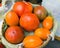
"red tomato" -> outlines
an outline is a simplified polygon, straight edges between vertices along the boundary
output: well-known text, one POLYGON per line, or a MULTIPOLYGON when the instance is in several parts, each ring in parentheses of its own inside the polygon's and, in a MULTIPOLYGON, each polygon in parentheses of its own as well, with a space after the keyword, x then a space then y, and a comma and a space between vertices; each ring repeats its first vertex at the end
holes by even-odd
POLYGON ((15 11, 20 17, 24 11, 25 6, 24 2, 16 2, 13 7, 13 11, 15 11))
POLYGON ((5 33, 5 36, 6 40, 10 42, 11 43, 15 44, 19 43, 23 40, 24 36, 23 29, 22 31, 21 27, 17 26, 11 26, 10 28, 9 26, 5 33))

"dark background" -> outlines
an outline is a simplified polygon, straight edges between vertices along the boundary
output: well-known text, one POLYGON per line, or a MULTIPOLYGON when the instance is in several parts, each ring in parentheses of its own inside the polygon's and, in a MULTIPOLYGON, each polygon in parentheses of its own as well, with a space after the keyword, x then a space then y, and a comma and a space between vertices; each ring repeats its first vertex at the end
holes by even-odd
POLYGON ((56 40, 52 41, 50 39, 50 42, 43 48, 60 48, 60 41, 56 40))
POLYGON ((24 1, 28 1, 35 4, 39 4, 43 1, 41 0, 26 0, 24 1))

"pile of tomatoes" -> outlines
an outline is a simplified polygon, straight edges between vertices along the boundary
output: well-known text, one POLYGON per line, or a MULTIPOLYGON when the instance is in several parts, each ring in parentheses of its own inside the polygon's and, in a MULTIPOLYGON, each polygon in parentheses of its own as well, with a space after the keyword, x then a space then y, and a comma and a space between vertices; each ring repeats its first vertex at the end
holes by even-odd
POLYGON ((7 13, 5 19, 6 25, 8 25, 8 26, 5 31, 4 33, 5 39, 9 42, 13 44, 17 44, 22 42, 24 47, 25 48, 35 48, 41 46, 44 42, 44 40, 46 40, 51 32, 49 31, 52 29, 53 25, 53 20, 52 16, 48 15, 48 13, 46 9, 44 9, 46 8, 41 5, 33 7, 33 5, 29 2, 24 2, 20 1, 22 2, 16 2, 13 6, 12 10, 7 13), (33 31, 33 35, 26 35, 25 37, 25 32, 24 31, 28 32, 29 33, 33 31), (43 26, 40 26, 41 25, 43 26))

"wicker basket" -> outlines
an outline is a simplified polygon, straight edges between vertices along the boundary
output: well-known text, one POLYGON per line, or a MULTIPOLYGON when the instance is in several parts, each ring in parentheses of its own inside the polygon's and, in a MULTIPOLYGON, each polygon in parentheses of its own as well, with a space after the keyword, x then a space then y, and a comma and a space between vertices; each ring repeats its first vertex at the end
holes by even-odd
MULTIPOLYGON (((1 37, 1 41, 6 47, 7 48, 24 48, 22 47, 23 43, 17 44, 12 44, 7 41, 4 37, 2 33, 1 37)), ((57 24, 55 18, 54 20, 54 25, 51 32, 50 36, 48 37, 46 41, 44 41, 44 43, 40 46, 37 48, 42 48, 47 45, 51 38, 52 36, 54 39, 54 35, 55 33, 57 28, 57 24)), ((5 18, 5 15, 12 9, 13 5, 12 6, 6 14, 5 13, 4 16, 5 18)), ((4 20, 1 22, 3 27, 4 24, 4 20)), ((39 6, 34 4, 33 4, 33 6, 39 6)), ((1 34, 2 32, 2 26, 0 30, 1 30, 1 34)))

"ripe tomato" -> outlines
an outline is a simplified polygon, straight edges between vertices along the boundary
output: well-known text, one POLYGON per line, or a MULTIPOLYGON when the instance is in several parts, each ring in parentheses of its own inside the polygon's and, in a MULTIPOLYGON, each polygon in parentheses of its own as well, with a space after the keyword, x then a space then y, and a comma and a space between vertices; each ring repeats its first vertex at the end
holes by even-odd
POLYGON ((41 44, 42 46, 43 41, 38 37, 34 35, 29 35, 31 36, 26 36, 23 41, 23 43, 24 47, 29 48, 36 48, 40 46, 41 44))
POLYGON ((50 30, 53 26, 53 18, 50 16, 49 16, 45 18, 43 22, 43 27, 49 29, 50 30))
POLYGON ((25 29, 28 31, 32 31, 36 29, 39 25, 39 20, 35 14, 31 13, 26 13, 22 15, 20 19, 20 25, 25 29))
POLYGON ((6 23, 10 26, 18 25, 19 21, 19 19, 16 13, 12 11, 11 11, 7 13, 5 19, 6 23))
POLYGON ((25 9, 24 13, 28 12, 32 12, 33 8, 30 2, 24 2, 25 4, 25 9))
POLYGON ((24 2, 16 2, 13 7, 13 11, 14 11, 20 16, 23 14, 25 6, 24 2))
POLYGON ((46 11, 45 7, 41 6, 38 6, 34 7, 34 12, 38 17, 41 21, 42 20, 46 18, 47 14, 47 9, 46 11))
POLYGON ((0 4, 0 8, 2 6, 1 2, 0 4))
POLYGON ((8 28, 5 33, 5 37, 7 40, 8 41, 11 43, 15 43, 13 44, 19 43, 23 40, 24 36, 24 34, 21 28, 17 26, 12 26, 8 28))
POLYGON ((36 29, 34 34, 44 40, 46 40, 48 37, 50 33, 50 31, 48 29, 44 28, 40 28, 36 29))

